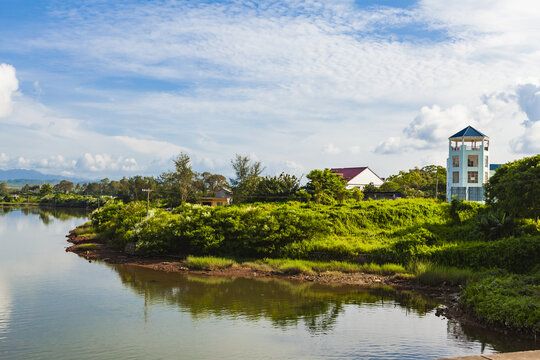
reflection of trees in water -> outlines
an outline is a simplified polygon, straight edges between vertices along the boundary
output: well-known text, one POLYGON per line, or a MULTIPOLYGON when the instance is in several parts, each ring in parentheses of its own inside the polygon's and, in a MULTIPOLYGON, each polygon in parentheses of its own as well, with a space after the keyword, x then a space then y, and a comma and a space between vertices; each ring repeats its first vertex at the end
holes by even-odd
POLYGON ((386 302, 402 307, 421 316, 434 308, 436 304, 410 292, 398 293, 383 289, 368 291, 341 286, 332 286, 309 283, 302 283, 272 278, 257 279, 243 278, 226 278, 162 273, 146 269, 122 265, 114 267, 119 274, 123 284, 145 298, 146 304, 165 304, 175 306, 190 313, 194 318, 219 317, 241 318, 254 321, 264 318, 270 320, 274 326, 281 327, 295 326, 299 323, 304 323, 310 333, 324 333, 332 330, 338 317, 344 310, 344 305, 386 302))
POLYGON ((506 352, 532 350, 538 349, 539 345, 532 340, 527 340, 520 336, 516 335, 511 336, 473 326, 463 324, 453 320, 449 320, 447 324, 447 331, 448 337, 457 342, 468 343, 475 341, 480 342, 482 353, 488 345, 498 352, 506 352))
POLYGON ((65 208, 43 207, 36 207, 34 206, 30 207, 26 206, 22 207, 14 206, 0 206, 0 216, 4 216, 15 210, 18 210, 26 216, 31 215, 37 215, 44 224, 47 225, 51 223, 55 219, 62 221, 66 221, 70 220, 74 218, 81 218, 88 217, 89 213, 86 209, 65 208))
POLYGON ((14 207, 10 206, 0 206, 0 216, 4 216, 8 214, 14 210, 14 207))

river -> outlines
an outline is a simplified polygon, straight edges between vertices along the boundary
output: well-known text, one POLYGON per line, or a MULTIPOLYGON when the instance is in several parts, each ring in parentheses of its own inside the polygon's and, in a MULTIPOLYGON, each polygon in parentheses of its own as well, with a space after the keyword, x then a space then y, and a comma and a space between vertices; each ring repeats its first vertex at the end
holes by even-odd
POLYGON ((0 208, 0 359, 321 359, 428 359, 475 354, 532 349, 537 345, 517 338, 466 327, 457 322, 435 316, 436 302, 418 294, 407 292, 396 293, 387 289, 367 291, 352 287, 319 285, 274 279, 255 279, 169 274, 130 266, 91 262, 65 251, 67 231, 88 220, 83 210, 0 208))

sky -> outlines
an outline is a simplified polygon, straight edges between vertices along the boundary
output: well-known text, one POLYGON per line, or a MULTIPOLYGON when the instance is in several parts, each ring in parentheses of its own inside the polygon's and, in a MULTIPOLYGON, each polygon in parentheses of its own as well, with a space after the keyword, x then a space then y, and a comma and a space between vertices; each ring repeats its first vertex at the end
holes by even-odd
POLYGON ((368 166, 382 178, 406 169, 434 164, 446 166, 448 137, 470 124, 491 138, 490 162, 501 163, 540 153, 540 4, 534 0, 419 0, 338 0, 328 1, 306 0, 152 0, 2 0, 0 7, 0 169, 25 168, 55 174, 96 179, 137 175, 157 175, 172 168, 172 159, 183 152, 190 156, 194 169, 233 176, 230 161, 237 153, 262 162, 268 176, 285 172, 300 176, 316 168, 368 166))

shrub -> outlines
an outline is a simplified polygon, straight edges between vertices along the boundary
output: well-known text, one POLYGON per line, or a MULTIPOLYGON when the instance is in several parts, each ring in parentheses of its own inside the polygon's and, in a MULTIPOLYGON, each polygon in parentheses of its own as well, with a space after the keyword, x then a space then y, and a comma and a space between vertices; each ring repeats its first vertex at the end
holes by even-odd
POLYGON ((496 267, 519 273, 524 273, 532 270, 540 261, 540 236, 535 236, 513 237, 496 241, 488 242, 479 241, 475 242, 471 242, 457 243, 435 249, 430 253, 426 257, 437 263, 450 266, 470 267, 475 269, 496 267))
POLYGON ((460 301, 461 305, 465 306, 477 314, 480 318, 484 319, 489 323, 498 323, 507 326, 523 330, 530 330, 536 332, 540 332, 540 272, 533 275, 497 274, 492 272, 477 281, 469 283, 463 292, 460 301))

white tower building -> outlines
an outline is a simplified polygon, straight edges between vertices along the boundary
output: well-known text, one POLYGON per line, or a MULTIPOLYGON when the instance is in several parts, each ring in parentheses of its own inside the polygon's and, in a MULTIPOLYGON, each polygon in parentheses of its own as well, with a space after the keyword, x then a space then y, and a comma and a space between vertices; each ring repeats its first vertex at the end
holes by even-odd
POLYGON ((489 177, 489 137, 478 131, 470 126, 460 131, 449 138, 449 157, 447 161, 447 199, 450 203, 453 197, 460 199, 472 201, 484 202, 484 190, 483 186, 487 181, 489 177))

